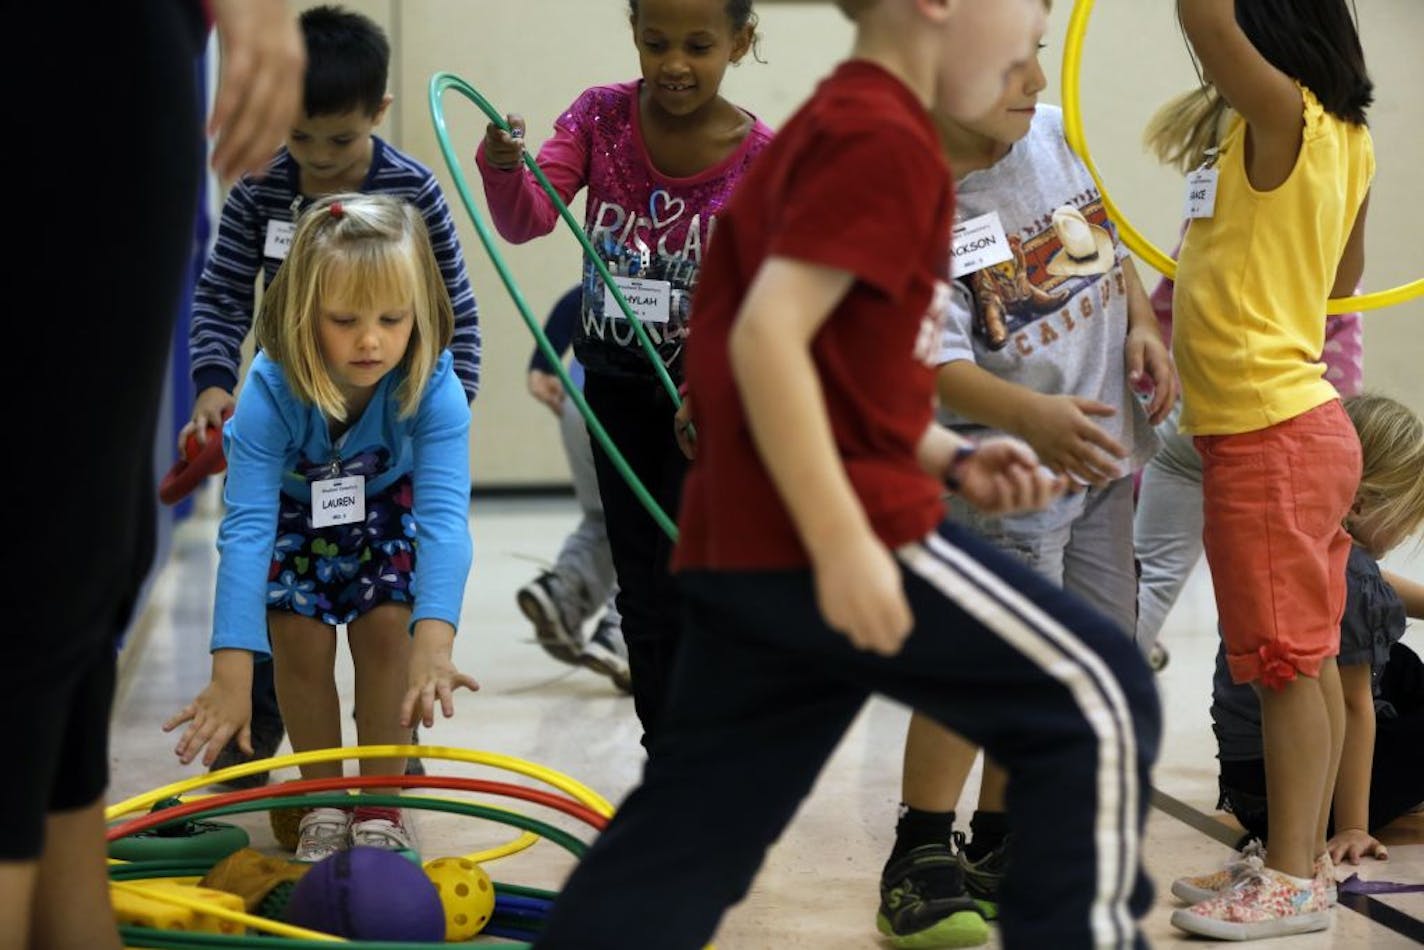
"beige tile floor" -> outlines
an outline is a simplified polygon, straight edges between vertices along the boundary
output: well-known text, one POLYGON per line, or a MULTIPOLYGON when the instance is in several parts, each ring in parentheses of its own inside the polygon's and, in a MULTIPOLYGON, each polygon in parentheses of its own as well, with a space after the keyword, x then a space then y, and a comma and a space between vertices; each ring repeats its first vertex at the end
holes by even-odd
MULTIPOLYGON (((456 716, 429 729, 425 742, 506 753, 566 772, 615 802, 639 776, 641 755, 632 705, 596 674, 557 665, 531 642, 531 630, 515 607, 513 593, 553 554, 577 515, 571 499, 475 501, 470 519, 477 555, 466 596, 456 661, 483 683, 479 695, 460 694, 456 716)), ((846 950, 882 947, 873 929, 878 871, 891 842, 906 710, 874 700, 845 738, 793 825, 773 851, 748 898, 728 914, 717 940, 722 950, 846 950)), ((179 765, 158 725, 206 683, 208 635, 215 563, 215 520, 209 513, 182 525, 138 631, 126 651, 115 717, 111 798, 115 801, 197 772, 179 765)), ((1200 567, 1167 625, 1173 660, 1161 677, 1168 727, 1155 784, 1167 794, 1210 815, 1215 799, 1214 751, 1206 710, 1215 625, 1209 581, 1200 567)), ((1160 888, 1177 875, 1214 868, 1227 853, 1225 846, 1154 808, 1148 827, 1147 863, 1160 888)), ((504 842, 513 834, 501 826, 422 811, 415 819, 425 856, 466 853, 504 842)), ((1299 950, 1413 947, 1418 943, 1353 911, 1340 909, 1332 932, 1257 944, 1299 950)), ((549 843, 491 865, 497 879, 556 889, 571 859, 549 843)), ((1389 863, 1370 862, 1359 870, 1363 878, 1424 882, 1424 824, 1397 832, 1389 863)), ((1174 902, 1167 895, 1154 908, 1145 927, 1154 947, 1201 946, 1181 937, 1167 923, 1174 902)), ((1418 921, 1424 918, 1424 893, 1383 897, 1381 901, 1418 921)), ((1424 555, 1393 558, 1390 566, 1412 576, 1424 576, 1424 555)), ((264 818, 243 818, 257 845, 271 844, 264 818)), ((507 778, 477 766, 449 765, 438 772, 507 778)), ((338 674, 349 704, 349 658, 343 651, 338 674)), ((978 779, 972 779, 959 812, 969 815, 978 779)), ((583 836, 583 826, 557 815, 553 822, 583 836)), ((1416 629, 1409 634, 1418 650, 1424 640, 1416 629)), ((727 775, 728 783, 750 778, 727 775)))

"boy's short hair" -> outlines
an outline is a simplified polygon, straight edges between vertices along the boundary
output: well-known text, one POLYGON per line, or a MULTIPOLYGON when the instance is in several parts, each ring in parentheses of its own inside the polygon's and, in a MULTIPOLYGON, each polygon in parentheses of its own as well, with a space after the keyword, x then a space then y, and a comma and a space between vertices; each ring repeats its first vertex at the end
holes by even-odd
POLYGON ((390 55, 389 41, 380 27, 367 17, 332 5, 313 7, 302 14, 299 21, 306 45, 308 60, 304 88, 304 108, 308 116, 340 115, 359 109, 371 117, 380 110, 386 92, 390 55))

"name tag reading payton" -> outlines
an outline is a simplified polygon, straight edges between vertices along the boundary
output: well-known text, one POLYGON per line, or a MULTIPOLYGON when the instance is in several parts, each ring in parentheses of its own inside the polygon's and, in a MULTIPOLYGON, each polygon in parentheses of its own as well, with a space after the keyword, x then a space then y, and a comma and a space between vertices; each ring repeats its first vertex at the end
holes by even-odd
POLYGON ((998 212, 990 212, 956 224, 952 231, 951 243, 952 255, 952 276, 956 278, 963 277, 985 268, 1010 260, 1012 255, 998 212))
MULTIPOLYGON (((671 282, 664 280, 643 279, 614 276, 614 281, 640 322, 666 324, 670 319, 671 282)), ((604 314, 617 319, 626 319, 621 307, 610 289, 605 286, 604 314)))
POLYGON ((1213 218, 1218 185, 1219 171, 1214 168, 1201 168, 1188 175, 1187 199, 1185 214, 1186 219, 1208 219, 1213 218))
POLYGON ((353 475, 311 482, 313 527, 318 528, 365 521, 365 505, 364 476, 353 475))
POLYGON ((264 247, 264 257, 273 259, 284 260, 288 254, 296 228, 296 223, 273 220, 269 220, 267 224, 266 237, 264 247))

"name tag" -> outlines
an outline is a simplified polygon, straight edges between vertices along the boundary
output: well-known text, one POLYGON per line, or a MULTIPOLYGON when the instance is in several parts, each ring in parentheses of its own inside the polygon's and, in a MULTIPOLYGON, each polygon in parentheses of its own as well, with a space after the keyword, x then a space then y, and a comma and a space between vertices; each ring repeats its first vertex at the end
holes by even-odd
MULTIPOLYGON (((670 319, 671 285, 669 281, 614 276, 613 280, 640 322, 666 324, 670 319)), ((620 319, 626 318, 611 289, 605 287, 604 315, 620 319)))
POLYGON ((1010 260, 1013 256, 997 211, 991 212, 954 225, 951 240, 952 277, 959 278, 991 266, 1010 260))
POLYGON ((318 528, 365 521, 364 476, 355 475, 338 478, 321 480, 311 483, 312 495, 311 507, 314 527, 318 528))
POLYGON ((1219 171, 1214 168, 1201 168, 1189 174, 1187 180, 1187 198, 1185 214, 1186 219, 1206 219, 1213 218, 1218 185, 1219 171))
POLYGON ((279 260, 284 260, 290 249, 296 227, 295 222, 286 222, 274 220, 269 220, 267 224, 266 237, 264 248, 264 257, 279 260))

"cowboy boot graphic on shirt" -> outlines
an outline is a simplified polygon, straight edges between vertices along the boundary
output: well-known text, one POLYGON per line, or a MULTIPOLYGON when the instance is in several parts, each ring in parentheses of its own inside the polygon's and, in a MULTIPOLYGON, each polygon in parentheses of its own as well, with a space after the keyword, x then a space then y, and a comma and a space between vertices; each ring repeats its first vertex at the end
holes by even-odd
POLYGON ((1008 342, 1008 317, 1032 314, 1045 314, 1062 306, 1070 296, 1069 292, 1048 293, 1029 281, 1027 261, 1019 238, 1013 237, 1008 239, 1012 255, 1011 260, 977 271, 972 278, 977 302, 977 328, 991 349, 1000 349, 1008 342))

